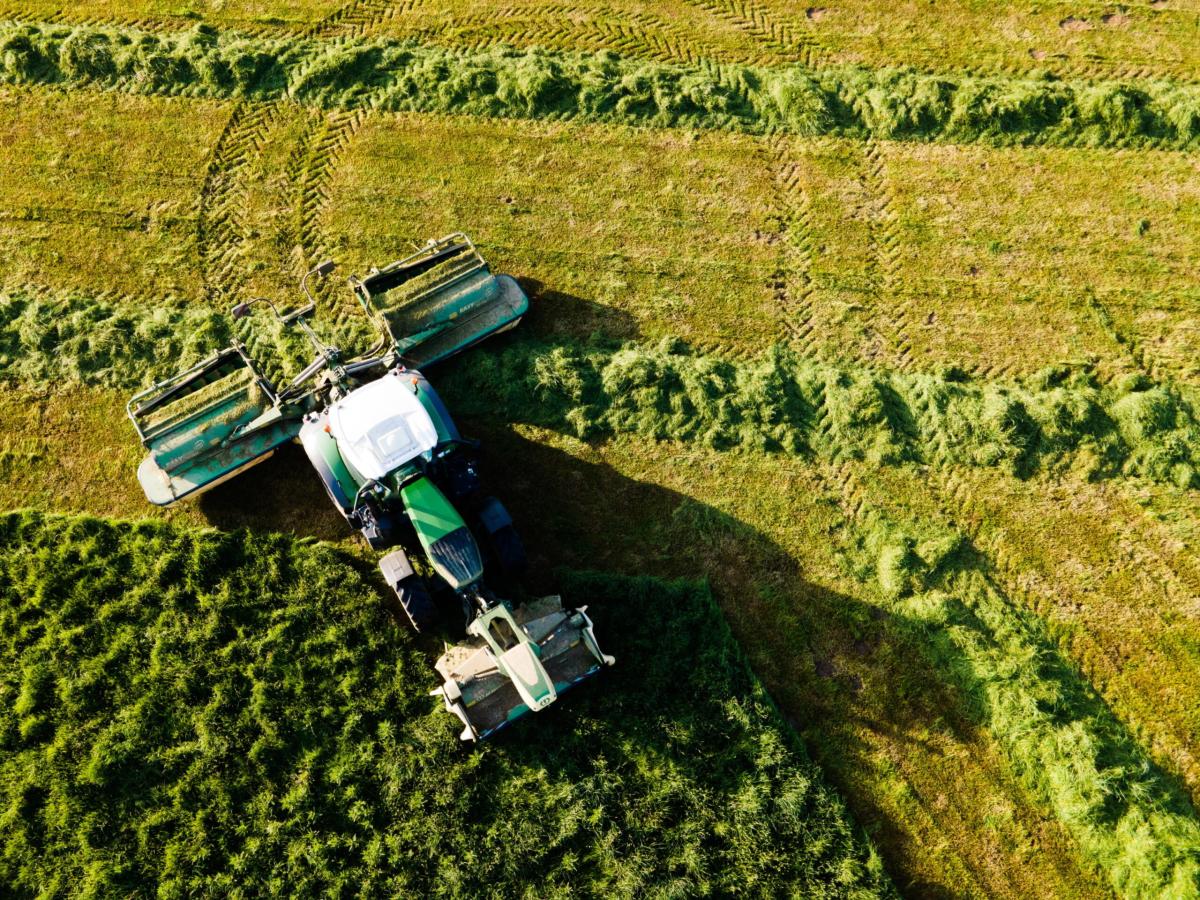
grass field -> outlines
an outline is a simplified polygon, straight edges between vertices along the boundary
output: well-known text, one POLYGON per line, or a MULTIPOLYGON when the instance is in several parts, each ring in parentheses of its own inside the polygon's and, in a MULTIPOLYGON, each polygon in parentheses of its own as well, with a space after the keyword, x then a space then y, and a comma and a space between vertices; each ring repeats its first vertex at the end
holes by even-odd
POLYGON ((696 584, 575 575, 566 584, 591 599, 601 623, 629 622, 611 646, 631 663, 603 692, 587 692, 533 742, 502 742, 475 756, 462 749, 424 698, 433 680, 414 641, 369 597, 374 588, 343 555, 280 538, 179 531, 155 525, 117 525, 99 520, 14 515, 2 521, 6 581, 0 614, 4 624, 0 785, 9 814, 0 872, 7 887, 23 892, 137 893, 153 880, 167 893, 346 892, 385 896, 435 883, 448 893, 524 891, 529 870, 538 872, 539 895, 651 891, 862 896, 887 890, 878 859, 867 855, 840 805, 750 674, 706 590, 696 584))
POLYGON ((412 0, 399 4, 368 0, 341 7, 337 2, 307 2, 303 5, 253 2, 201 2, 184 5, 156 0, 116 4, 108 0, 89 0, 67 7, 56 0, 34 0, 0 9, 0 15, 24 19, 136 24, 157 29, 183 29, 200 20, 221 28, 253 33, 379 34, 451 46, 475 47, 500 44, 612 53, 665 61, 807 62, 821 64, 903 65, 931 71, 970 70, 1017 72, 1045 71, 1063 76, 1197 79, 1198 50, 1194 38, 1200 12, 1190 0, 1113 5, 1091 2, 1012 3, 999 6, 962 0, 939 4, 936 16, 915 0, 889 5, 862 0, 807 6, 770 0, 592 0, 575 5, 522 0, 498 6, 475 0, 412 0))
MULTIPOLYGON (((34 3, 0 11, 0 414, 0 509, 23 510, 0 521, 0 784, 0 879, 19 894, 301 892, 565 893, 572 882, 602 893, 1007 897, 1200 897, 1200 514, 1200 372, 1196 360, 1200 216, 1199 9, 1184 0, 1111 6, 1089 3, 790 4, 758 0, 482 4, 467 0, 331 3, 34 3), (474 757, 458 752, 452 723, 427 703, 434 646, 412 639, 383 608, 372 567, 295 448, 191 504, 151 510, 132 476, 141 452, 123 409, 132 391, 227 342, 236 330, 223 311, 251 295, 294 304, 298 276, 327 255, 358 274, 455 229, 467 230, 496 270, 515 274, 533 300, 522 328, 430 372, 468 433, 484 439, 487 476, 512 509, 533 555, 532 587, 593 596, 601 639, 622 659, 611 678, 474 757)), ((362 335, 337 278, 321 288, 317 328, 345 343, 362 335)), ((278 334, 237 326, 258 354, 279 350, 278 334)))

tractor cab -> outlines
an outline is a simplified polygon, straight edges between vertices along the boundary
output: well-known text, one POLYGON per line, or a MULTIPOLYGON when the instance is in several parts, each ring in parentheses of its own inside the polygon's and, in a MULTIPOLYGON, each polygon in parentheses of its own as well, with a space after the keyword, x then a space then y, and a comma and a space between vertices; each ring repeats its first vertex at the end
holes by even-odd
POLYGON ((349 471, 361 482, 386 480, 417 458, 429 455, 439 443, 439 431, 428 408, 419 398, 419 381, 415 376, 405 381, 403 371, 393 370, 389 374, 354 390, 328 407, 328 426, 349 471))

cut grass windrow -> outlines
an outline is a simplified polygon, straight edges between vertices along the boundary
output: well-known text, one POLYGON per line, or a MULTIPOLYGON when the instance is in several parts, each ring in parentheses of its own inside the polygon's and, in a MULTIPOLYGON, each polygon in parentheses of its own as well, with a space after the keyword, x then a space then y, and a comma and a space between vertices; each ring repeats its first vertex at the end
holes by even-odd
POLYGON ((1188 487, 1200 484, 1200 420, 1190 400, 1172 383, 1155 384, 1143 376, 1129 376, 1105 387, 1086 368, 1053 368, 1021 381, 977 382, 954 370, 936 374, 892 372, 813 361, 779 345, 754 360, 733 362, 694 353, 685 345, 668 339, 658 345, 588 346, 515 342, 496 353, 481 355, 440 381, 458 410, 483 416, 496 407, 523 421, 566 431, 584 439, 628 432, 658 439, 697 441, 717 449, 744 448, 837 460, 864 459, 879 466, 909 462, 997 467, 1023 478, 1035 471, 1072 469, 1086 478, 1140 476, 1188 487))
MULTIPOLYGON (((679 341, 667 339, 654 346, 513 341, 450 371, 438 380, 462 415, 486 415, 496 407, 525 422, 566 431, 586 440, 616 433, 699 442, 718 449, 745 448, 831 459, 863 459, 882 465, 910 462, 998 467, 1022 478, 1036 471, 1071 470, 1087 478, 1138 476, 1186 487, 1200 485, 1200 419, 1186 389, 1135 374, 1103 386, 1086 368, 1053 368, 1019 381, 978 382, 954 370, 933 374, 882 371, 815 361, 779 345, 758 358, 733 362, 695 352, 679 341)), ((0 296, 0 377, 25 384, 76 384, 132 389, 167 376, 230 342, 229 318, 212 310, 22 292, 0 296)), ((312 354, 300 339, 277 329, 254 337, 272 374, 297 370, 312 354)), ((363 317, 346 317, 334 339, 355 335, 363 343, 363 317)))
POLYGON ((1013 603, 991 577, 992 563, 977 552, 961 534, 936 522, 897 521, 857 494, 852 467, 842 466, 831 474, 830 482, 842 485, 852 550, 864 579, 874 580, 894 614, 914 635, 933 665, 968 697, 979 718, 1005 750, 1017 774, 1069 829, 1086 857, 1101 870, 1120 897, 1193 897, 1200 889, 1200 823, 1186 797, 1160 771, 1072 665, 1061 656, 1041 620, 1013 603))
POLYGON ((751 673, 707 589, 694 583, 565 573, 562 589, 590 607, 620 663, 596 690, 584 686, 570 702, 540 715, 523 735, 469 752, 458 746, 455 723, 427 696, 434 679, 425 653, 386 613, 356 561, 330 547, 273 536, 16 512, 0 518, 0 882, 19 894, 259 896, 268 893, 473 896, 522 893, 536 871, 539 896, 610 894, 866 897, 892 895, 878 859, 751 673))
POLYGON ((567 118, 638 125, 715 128, 899 139, 1190 148, 1200 139, 1200 87, 1163 82, 1125 83, 920 74, 904 70, 843 67, 817 70, 798 66, 762 67, 731 64, 686 66, 624 59, 607 53, 590 55, 511 49, 455 50, 384 40, 284 40, 220 33, 206 25, 174 35, 119 28, 7 23, 0 24, 0 77, 11 83, 82 85, 139 92, 269 100, 288 99, 305 104, 525 118, 567 118))

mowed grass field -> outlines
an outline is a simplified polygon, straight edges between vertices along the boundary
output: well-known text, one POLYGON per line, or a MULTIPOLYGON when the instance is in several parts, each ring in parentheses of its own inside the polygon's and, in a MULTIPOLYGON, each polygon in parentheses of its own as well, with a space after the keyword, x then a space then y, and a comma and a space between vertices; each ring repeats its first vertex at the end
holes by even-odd
MULTIPOLYGON (((522 329, 432 372, 469 432, 485 440, 488 473, 528 537, 537 585, 555 588, 555 566, 704 580, 760 682, 853 816, 858 861, 872 844, 897 891, 909 896, 1196 896, 1200 891, 1200 695, 1200 521, 1189 463, 1200 458, 1195 409, 1200 167, 1194 152, 1106 147, 928 143, 448 116, 11 85, 0 89, 0 368, 7 436, 0 438, 0 503, 5 508, 166 520, 182 534, 203 526, 321 538, 363 557, 296 450, 178 510, 150 510, 132 476, 141 452, 123 417, 127 395, 227 337, 215 323, 233 301, 257 295, 294 303, 298 276, 320 258, 338 259, 339 276, 389 262, 430 237, 465 229, 495 268, 517 276, 533 300, 522 329), (770 441, 731 443, 695 427, 710 402, 727 430, 742 427, 731 403, 749 395, 783 407, 800 389, 783 377, 752 385, 744 373, 786 352, 826 380, 818 405, 770 425, 770 441), (922 417, 956 389, 986 397, 967 421, 926 438, 922 417), (615 413, 593 422, 572 359, 606 360, 602 388, 615 413), (1021 390, 1056 398, 1057 424, 1007 398, 1021 390), (995 437, 968 465, 952 450, 979 430, 995 437), (512 387, 513 369, 487 368, 499 356, 529 361, 530 376, 512 387), (1115 434, 1107 443, 1059 442, 1060 432, 1115 434), (887 446, 854 442, 862 428, 883 432, 887 446), (888 449, 910 439, 932 449, 913 454, 888 449), (547 412, 568 395, 580 413, 547 412), (185 326, 202 332, 191 343, 169 335, 185 326), (1143 442, 1167 462, 1143 461, 1143 442)), ((715 2, 485 6, 470 3, 220 4, 25 5, 7 14, 28 21, 125 23, 167 32, 203 22, 253 35, 304 34, 350 42, 379 35, 467 49, 503 43, 670 62, 899 66, 938 72, 1054 73, 1067 77, 1195 81, 1200 12, 1181 0, 1114 8, 1088 4, 888 6, 871 2, 811 6, 715 2)), ((336 283, 323 286, 317 328, 344 337, 348 294, 336 283)), ((24 785, 3 830, 36 815, 24 785)), ((636 890, 605 858, 595 885, 636 890)), ((722 883, 687 872, 691 889, 720 892, 722 883)), ((15 754, 22 726, 11 725, 2 753, 15 754)), ((730 856, 706 863, 727 874, 730 856)))

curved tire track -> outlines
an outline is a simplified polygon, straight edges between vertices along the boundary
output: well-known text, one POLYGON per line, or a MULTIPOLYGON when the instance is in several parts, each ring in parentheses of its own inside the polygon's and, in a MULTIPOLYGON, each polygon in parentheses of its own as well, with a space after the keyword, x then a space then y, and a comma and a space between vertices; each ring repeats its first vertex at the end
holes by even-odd
MULTIPOLYGON (((232 302, 245 284, 248 275, 243 264, 248 238, 245 219, 251 166, 269 140, 275 127, 281 120, 285 106, 281 101, 258 103, 243 101, 236 105, 211 154, 198 204, 197 246, 203 269, 205 291, 211 302, 232 302)), ((312 38, 338 37, 347 38, 360 37, 377 27, 398 10, 412 10, 420 0, 409 0, 399 5, 379 0, 355 0, 309 29, 304 36, 312 38)), ((344 118, 355 122, 358 114, 345 114, 344 118)))

